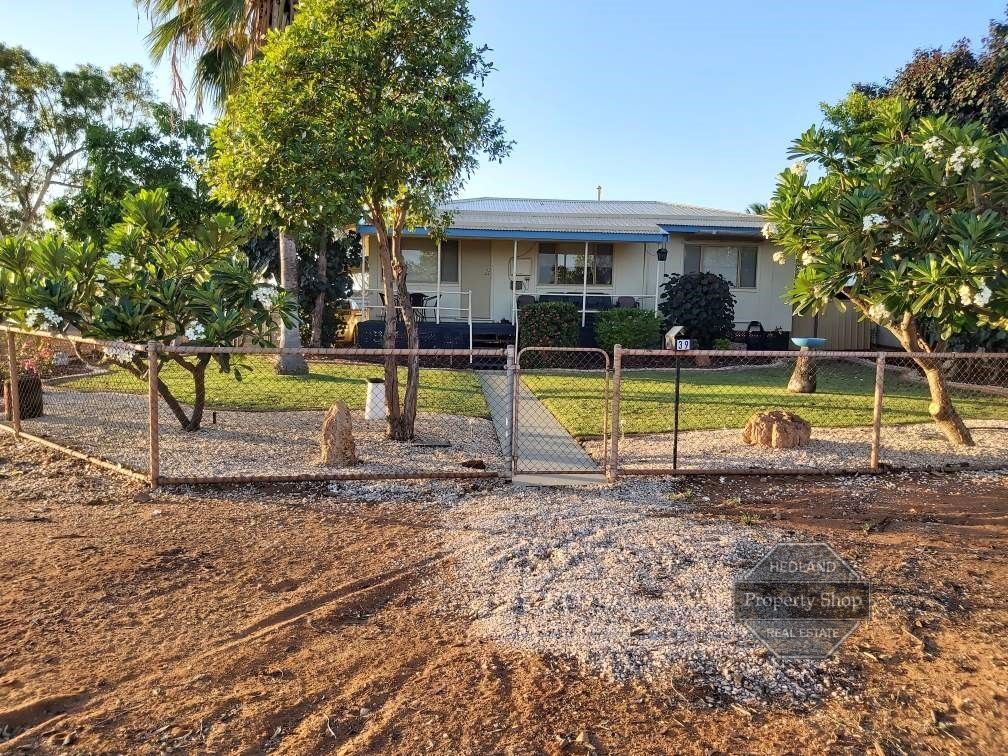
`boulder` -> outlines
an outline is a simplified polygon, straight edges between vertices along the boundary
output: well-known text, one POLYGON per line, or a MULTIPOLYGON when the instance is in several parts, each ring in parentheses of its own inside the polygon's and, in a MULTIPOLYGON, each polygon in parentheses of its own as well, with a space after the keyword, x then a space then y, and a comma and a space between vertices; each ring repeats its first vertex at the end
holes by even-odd
POLYGON ((346 404, 342 402, 336 402, 329 410, 323 420, 320 446, 321 450, 321 464, 325 466, 346 467, 356 465, 358 461, 355 445, 352 433, 352 419, 350 411, 346 404))
POLYGON ((757 413, 748 419, 743 434, 743 441, 750 445, 771 448, 792 448, 804 446, 809 442, 811 435, 811 425, 796 414, 782 410, 772 410, 757 413))

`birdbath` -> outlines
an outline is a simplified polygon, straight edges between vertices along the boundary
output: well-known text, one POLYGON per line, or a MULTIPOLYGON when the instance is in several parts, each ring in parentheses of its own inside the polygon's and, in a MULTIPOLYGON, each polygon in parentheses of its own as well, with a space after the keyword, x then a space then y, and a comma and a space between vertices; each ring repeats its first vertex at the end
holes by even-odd
POLYGON ((788 391, 792 393, 816 393, 817 371, 816 360, 808 353, 813 349, 820 348, 826 344, 826 338, 803 338, 795 337, 791 339, 793 344, 799 347, 799 355, 787 387, 788 391))

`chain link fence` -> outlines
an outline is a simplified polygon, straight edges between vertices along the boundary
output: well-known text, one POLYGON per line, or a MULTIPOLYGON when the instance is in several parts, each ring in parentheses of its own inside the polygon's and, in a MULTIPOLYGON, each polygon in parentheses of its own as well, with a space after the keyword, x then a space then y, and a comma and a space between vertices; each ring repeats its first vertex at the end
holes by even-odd
POLYGON ((139 362, 146 358, 144 348, 123 344, 9 329, 3 329, 4 363, 7 368, 3 388, 3 426, 33 441, 59 449, 98 465, 141 479, 149 478, 149 418, 146 381, 121 369, 109 370, 112 354, 124 359, 136 355, 139 362), (102 375, 100 390, 82 391, 75 388, 82 382, 93 381, 102 375))
POLYGON ((906 353, 714 351, 664 351, 618 350, 614 391, 617 408, 616 469, 626 474, 791 472, 795 473, 861 471, 887 466, 914 469, 949 469, 1008 466, 1008 355, 978 354, 916 355, 947 387, 952 406, 962 421, 969 443, 952 443, 932 418, 930 388, 923 367, 906 353))
POLYGON ((821 351, 652 351, 615 349, 612 358, 601 349, 445 350, 284 350, 304 360, 305 375, 278 375, 274 365, 282 350, 121 344, 2 328, 6 369, 2 428, 154 484, 584 474, 652 474, 825 473, 893 469, 944 470, 1008 467, 1008 355, 872 353, 821 351), (388 377, 393 369, 402 397, 413 360, 418 367, 414 433, 406 440, 390 439, 388 377), (338 401, 348 408, 357 464, 323 464, 323 426, 327 414, 338 401), (949 398, 945 421, 939 425, 932 417, 931 385, 937 381, 949 398))

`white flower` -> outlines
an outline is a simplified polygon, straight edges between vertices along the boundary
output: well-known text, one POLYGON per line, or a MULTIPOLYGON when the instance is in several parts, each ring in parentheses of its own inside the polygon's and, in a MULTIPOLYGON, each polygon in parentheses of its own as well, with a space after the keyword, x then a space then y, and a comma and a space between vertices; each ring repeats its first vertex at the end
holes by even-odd
POLYGON ((887 221, 885 217, 879 214, 871 214, 863 217, 863 230, 867 232, 872 230, 877 227, 884 225, 887 221))
POLYGON ((943 140, 938 136, 932 136, 923 142, 921 146, 926 156, 933 159, 934 158, 939 157, 944 144, 943 140))
POLYGON ((808 252, 804 252, 802 255, 801 261, 803 265, 810 265, 818 261, 818 260, 812 253, 808 252))
POLYGON ((270 285, 259 285, 252 293, 252 299, 266 309, 271 309, 274 305, 276 297, 276 289, 270 285))
POLYGON ((762 226, 761 232, 764 238, 769 239, 777 233, 777 228, 775 223, 768 222, 762 226))
POLYGON ((785 264, 786 260, 786 256, 782 249, 774 252, 772 257, 773 261, 781 265, 785 264))
POLYGON ((973 302, 976 306, 985 307, 989 302, 992 296, 992 291, 985 283, 973 298, 973 302))
POLYGON ((877 322, 885 322, 891 320, 891 314, 883 303, 878 303, 871 306, 868 311, 869 318, 877 322))
POLYGON ((983 165, 983 161, 979 158, 975 158, 975 159, 971 161, 970 166, 974 169, 978 169, 983 165))
POLYGON ((973 290, 967 285, 963 283, 958 289, 960 300, 963 305, 970 305, 973 301, 973 290))
POLYGON ((187 326, 184 332, 185 338, 189 341, 197 341, 205 338, 206 333, 203 325, 193 322, 187 326))
POLYGON ((47 307, 41 308, 31 308, 26 311, 25 321, 29 328, 34 328, 42 330, 54 330, 59 327, 62 320, 51 308, 47 307))
POLYGON ((901 232, 897 232, 892 235, 890 242, 890 246, 901 246, 903 239, 901 232))
POLYGON ((103 351, 105 357, 121 364, 128 364, 132 362, 136 352, 129 347, 112 344, 105 347, 103 351))
POLYGON ((793 174, 803 178, 807 175, 807 164, 803 161, 795 161, 790 165, 789 169, 793 174))
POLYGON ((124 258, 120 253, 114 252, 108 252, 106 256, 106 261, 112 268, 117 269, 122 265, 124 258))

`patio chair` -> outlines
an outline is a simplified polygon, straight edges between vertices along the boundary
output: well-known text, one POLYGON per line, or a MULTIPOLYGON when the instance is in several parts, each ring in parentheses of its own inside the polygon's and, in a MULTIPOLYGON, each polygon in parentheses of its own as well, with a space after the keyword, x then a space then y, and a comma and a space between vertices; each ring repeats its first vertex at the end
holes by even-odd
POLYGON ((537 301, 535 295, 526 294, 522 294, 517 297, 516 304, 519 310, 526 306, 534 303, 537 301))
POLYGON ((425 309, 426 303, 428 297, 421 293, 410 293, 410 303, 413 310, 415 322, 424 322, 426 319, 426 313, 425 309))
POLYGON ((619 309, 634 309, 639 308, 639 304, 636 298, 624 295, 618 297, 616 307, 619 309))
POLYGON ((761 322, 753 320, 749 323, 746 330, 745 342, 747 349, 760 350, 766 349, 767 343, 767 334, 761 322))

